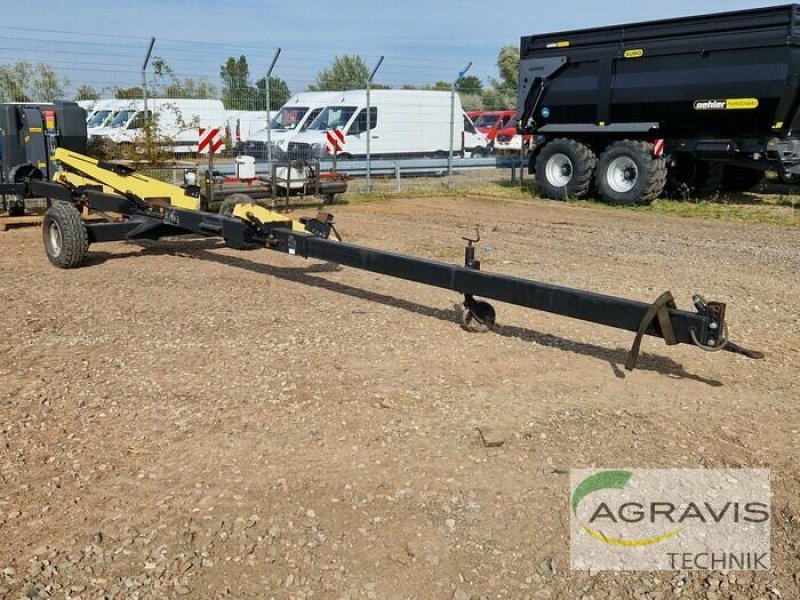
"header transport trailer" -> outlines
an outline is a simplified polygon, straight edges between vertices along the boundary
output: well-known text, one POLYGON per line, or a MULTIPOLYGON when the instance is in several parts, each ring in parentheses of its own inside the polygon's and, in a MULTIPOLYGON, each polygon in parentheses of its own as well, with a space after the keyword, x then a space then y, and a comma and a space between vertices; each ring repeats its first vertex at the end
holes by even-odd
POLYGON ((621 204, 650 203, 666 188, 676 193, 701 195, 724 189, 744 192, 760 182, 766 170, 776 170, 785 180, 800 177, 800 115, 800 5, 792 5, 529 36, 521 38, 519 77, 519 130, 536 135, 529 166, 543 195, 557 199, 584 197, 593 185, 606 201, 621 204))

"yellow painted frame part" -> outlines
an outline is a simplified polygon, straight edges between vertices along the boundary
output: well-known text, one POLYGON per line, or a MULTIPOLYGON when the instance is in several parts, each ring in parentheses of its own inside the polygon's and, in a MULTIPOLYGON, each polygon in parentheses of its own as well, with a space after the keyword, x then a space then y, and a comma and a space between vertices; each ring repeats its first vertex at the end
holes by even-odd
POLYGON ((131 193, 146 201, 162 200, 167 199, 171 206, 192 210, 200 210, 200 198, 187 196, 184 189, 135 172, 126 175, 117 173, 101 166, 98 160, 84 155, 58 147, 52 157, 67 169, 58 176, 60 181, 71 184, 77 187, 82 185, 101 184, 106 191, 110 190, 120 194, 131 193))
POLYGON ((308 232, 303 224, 279 213, 270 210, 257 204, 251 203, 238 203, 234 208, 232 215, 246 221, 249 221, 248 213, 252 214, 260 223, 268 223, 281 222, 291 224, 291 230, 299 232, 308 232))

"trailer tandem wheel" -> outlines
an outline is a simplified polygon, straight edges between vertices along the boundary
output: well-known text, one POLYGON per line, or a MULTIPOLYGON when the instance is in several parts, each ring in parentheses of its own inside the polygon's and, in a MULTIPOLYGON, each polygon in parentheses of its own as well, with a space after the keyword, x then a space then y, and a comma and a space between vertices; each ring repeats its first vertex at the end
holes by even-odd
POLYGON ((55 266, 61 268, 76 268, 81 265, 89 246, 87 231, 77 208, 71 203, 57 200, 45 213, 42 228, 43 241, 48 259, 55 266))
POLYGON ((654 157, 653 144, 631 140, 624 140, 610 144, 600 157, 595 174, 595 180, 599 194, 610 203, 623 205, 642 204, 651 204, 662 192, 666 184, 667 172, 665 159, 654 157))
POLYGON ((547 143, 536 158, 535 175, 538 191, 545 197, 558 200, 565 200, 585 197, 589 193, 593 173, 597 160, 593 152, 586 146, 574 140, 559 138, 547 143))

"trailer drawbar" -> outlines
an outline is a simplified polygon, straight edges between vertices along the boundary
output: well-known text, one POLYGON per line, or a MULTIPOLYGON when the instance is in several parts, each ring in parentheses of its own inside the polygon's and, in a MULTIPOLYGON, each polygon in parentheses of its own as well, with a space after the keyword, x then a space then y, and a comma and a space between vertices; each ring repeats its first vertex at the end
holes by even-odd
POLYGON ((186 234, 222 237, 229 247, 236 249, 259 247, 303 257, 318 259, 454 291, 464 295, 462 326, 469 331, 487 331, 495 327, 496 314, 491 304, 478 298, 491 299, 634 332, 635 338, 626 366, 628 370, 634 369, 643 335, 663 338, 668 345, 690 344, 708 352, 729 351, 753 358, 763 358, 762 353, 743 348, 730 340, 725 319, 726 304, 693 297, 694 311, 679 310, 668 291, 651 304, 504 275, 484 272, 475 256, 475 244, 480 237, 466 238, 464 265, 451 264, 344 243, 335 228, 333 216, 321 210, 315 217, 294 220, 254 203, 238 203, 230 216, 170 206, 156 206, 132 194, 122 195, 105 193, 92 186, 71 188, 59 183, 31 179, 20 183, 0 184, 0 193, 18 194, 24 197, 46 197, 49 204, 43 223, 43 240, 48 259, 58 268, 80 267, 91 243, 143 239, 155 240, 165 237, 186 234), (108 222, 85 223, 80 217, 83 208, 122 216, 108 222))

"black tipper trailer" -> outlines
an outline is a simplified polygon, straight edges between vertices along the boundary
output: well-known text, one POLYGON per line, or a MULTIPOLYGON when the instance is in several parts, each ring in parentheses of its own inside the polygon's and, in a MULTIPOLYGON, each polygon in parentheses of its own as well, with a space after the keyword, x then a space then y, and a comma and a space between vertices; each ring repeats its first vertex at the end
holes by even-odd
POLYGON ((709 192, 720 186, 744 191, 759 182, 765 169, 774 169, 787 178, 800 177, 800 38, 800 4, 528 36, 521 38, 519 85, 519 129, 537 135, 530 165, 544 194, 554 197, 586 195, 593 177, 599 192, 610 201, 622 203, 651 202, 666 185, 674 191, 709 192))

